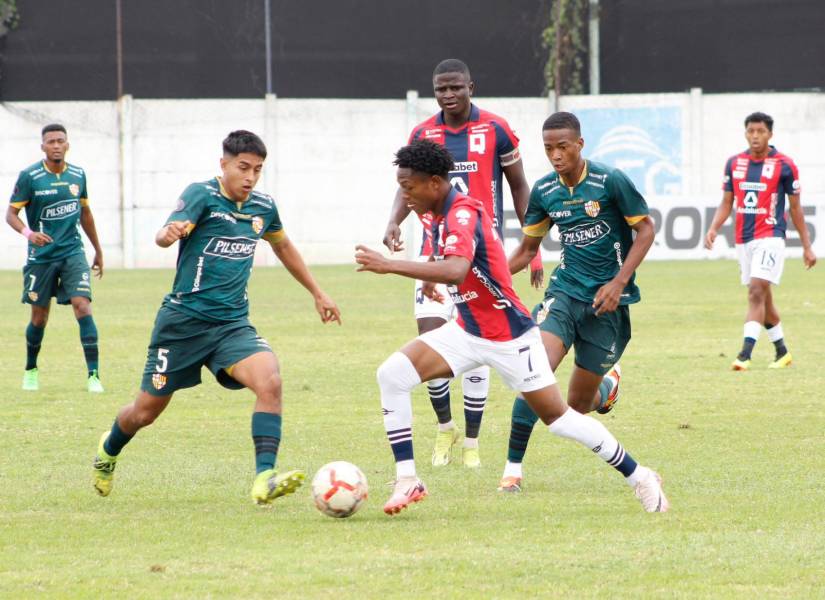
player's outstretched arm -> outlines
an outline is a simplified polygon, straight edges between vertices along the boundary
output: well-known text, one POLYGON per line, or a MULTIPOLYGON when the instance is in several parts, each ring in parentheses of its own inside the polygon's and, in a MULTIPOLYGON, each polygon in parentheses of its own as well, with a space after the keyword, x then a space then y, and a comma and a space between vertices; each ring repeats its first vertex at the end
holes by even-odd
POLYGON ((508 259, 508 266, 511 274, 517 273, 525 268, 533 259, 539 250, 542 238, 527 235, 523 235, 520 244, 513 252, 508 259))
POLYGON ((168 223, 157 232, 155 240, 157 245, 163 248, 167 248, 180 239, 186 237, 194 227, 189 220, 184 221, 172 221, 168 223))
POLYGON ((716 211, 705 238, 705 248, 712 249, 714 243, 719 229, 726 221, 732 212, 733 196, 733 192, 725 191, 722 200, 716 211))
POLYGON ((799 235, 803 248, 803 261, 806 269, 812 268, 817 263, 817 258, 812 248, 809 233, 805 222, 803 209, 802 209, 799 194, 789 195, 789 212, 793 223, 799 235))
MULTIPOLYGON (((524 226, 524 219, 529 204, 530 192, 530 187, 525 176, 522 160, 518 161, 503 168, 503 171, 511 191, 514 209, 518 218, 520 225, 524 226)), ((544 271, 539 247, 530 261, 530 278, 531 284, 534 288, 539 289, 543 286, 544 278, 544 271)))
POLYGON ((9 206, 7 210, 6 221, 14 230, 24 236, 32 243, 37 246, 43 246, 53 241, 49 235, 41 232, 31 231, 24 222, 20 219, 18 214, 20 209, 14 206, 9 206))
POLYGON ((383 240, 384 245, 392 252, 404 250, 401 238, 401 232, 400 225, 406 218, 410 212, 410 208, 405 203, 402 198, 400 187, 396 193, 389 219, 385 232, 383 240))
POLYGON ((619 305, 621 296, 631 277, 643 260, 653 243, 655 235, 655 230, 652 219, 647 215, 632 226, 636 235, 629 251, 623 262, 622 266, 617 274, 611 281, 599 288, 594 296, 593 307, 597 316, 614 311, 619 305))
POLYGON ((457 285, 464 281, 470 267, 470 261, 460 256, 447 256, 444 260, 423 262, 388 259, 378 252, 363 245, 357 245, 355 257, 359 272, 367 271, 382 274, 390 273, 430 282, 457 285))
POLYGON ((81 210, 80 221, 81 226, 92 245, 95 251, 95 254, 92 265, 92 271, 96 272, 98 278, 102 278, 103 274, 103 256, 102 249, 99 242, 95 224, 91 209, 87 206, 82 206, 81 210))
POLYGON ((334 322, 341 324, 340 310, 335 303, 319 286, 311 274, 298 250, 287 236, 284 234, 279 236, 277 240, 268 240, 275 254, 294 279, 309 291, 313 297, 316 309, 323 323, 334 322))

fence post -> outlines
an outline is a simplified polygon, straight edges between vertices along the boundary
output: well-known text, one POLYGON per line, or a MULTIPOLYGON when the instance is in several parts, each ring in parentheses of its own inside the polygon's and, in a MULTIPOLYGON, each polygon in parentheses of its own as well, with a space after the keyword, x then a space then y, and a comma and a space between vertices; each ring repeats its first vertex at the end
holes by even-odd
POLYGON ((702 107, 703 101, 702 88, 691 88, 690 93, 690 167, 689 174, 690 180, 687 192, 691 194, 697 194, 701 192, 701 181, 703 149, 702 138, 702 107))
MULTIPOLYGON (((411 260, 417 257, 419 240, 422 230, 419 219, 414 213, 405 220, 402 232, 402 237, 405 247, 405 255, 406 259, 411 260)), ((408 90, 406 97, 406 131, 410 133, 419 122, 418 108, 419 95, 417 90, 408 90)))
POLYGON ((127 94, 120 97, 117 102, 118 114, 119 160, 119 183, 121 218, 121 244, 123 268, 131 269, 135 267, 134 218, 134 187, 133 183, 134 167, 133 136, 133 119, 132 96, 127 94))

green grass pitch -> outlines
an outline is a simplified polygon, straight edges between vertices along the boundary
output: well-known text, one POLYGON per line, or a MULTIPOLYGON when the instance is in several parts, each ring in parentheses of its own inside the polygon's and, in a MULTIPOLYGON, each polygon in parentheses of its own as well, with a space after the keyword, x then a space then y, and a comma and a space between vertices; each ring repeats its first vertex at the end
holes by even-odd
MULTIPOLYGON (((67 307, 54 307, 40 359, 41 392, 20 392, 28 308, 19 303, 20 275, 0 272, 5 307, 0 400, 0 597, 156 598, 163 597, 355 598, 376 597, 569 597, 573 598, 708 597, 779 598, 824 596, 825 534, 824 419, 825 289, 821 268, 805 273, 799 260, 790 260, 775 296, 794 361, 792 368, 774 373, 765 369, 774 351, 764 334, 756 347, 752 372, 735 374, 728 369, 740 343, 746 296, 733 261, 645 263, 638 275, 644 301, 632 309, 633 339, 625 355, 622 400, 604 422, 639 461, 660 470, 673 508, 667 515, 646 514, 618 475, 583 448, 536 428, 525 462, 525 492, 505 497, 495 491, 505 458, 512 395, 495 375, 481 433, 482 469, 471 473, 457 462, 435 471, 428 463, 435 430, 433 413, 421 387, 413 395, 418 472, 430 489, 430 498, 392 519, 381 511, 394 470, 381 419, 375 370, 386 356, 414 336, 411 280, 354 272, 354 266, 316 268, 313 272, 343 309, 343 327, 320 325, 308 295, 282 269, 256 268, 250 289, 253 322, 278 352, 284 376, 284 436, 278 466, 305 469, 310 475, 325 462, 340 459, 357 463, 369 477, 371 498, 354 518, 335 521, 316 512, 306 487, 267 510, 253 506, 248 495, 253 473, 249 393, 223 391, 204 370, 204 385, 180 392, 156 424, 140 433, 121 455, 112 496, 99 499, 91 487, 90 466, 98 438, 138 385, 154 315, 173 277, 170 271, 110 271, 95 287, 94 313, 101 337, 103 396, 85 393, 85 370, 75 321, 67 307)), ((530 307, 541 297, 520 274, 516 287, 530 307)), ((453 386, 453 414, 463 424, 459 387, 453 386)), ((569 363, 558 372, 565 387, 569 363)))

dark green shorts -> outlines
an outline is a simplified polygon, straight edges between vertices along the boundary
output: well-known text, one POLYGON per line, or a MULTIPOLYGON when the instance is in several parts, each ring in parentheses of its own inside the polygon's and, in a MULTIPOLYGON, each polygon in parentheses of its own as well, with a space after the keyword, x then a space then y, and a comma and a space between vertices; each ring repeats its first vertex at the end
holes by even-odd
POLYGON ((70 304, 72 297, 84 297, 91 300, 91 273, 88 263, 84 254, 76 254, 60 260, 36 264, 28 264, 23 267, 23 287, 22 302, 39 306, 49 306, 52 297, 56 296, 58 304, 70 304))
POLYGON ((546 331, 560 338, 567 349, 574 348, 576 365, 591 372, 601 375, 606 374, 620 358, 631 337, 631 326, 628 306, 620 305, 614 312, 601 315, 597 317, 591 303, 581 301, 555 291, 533 309, 533 316, 542 331, 546 331))
POLYGON ((147 359, 141 384, 141 390, 156 396, 166 396, 177 390, 201 384, 201 367, 207 366, 220 384, 230 389, 240 389, 244 387, 224 371, 247 357, 263 351, 272 352, 268 343, 258 335, 255 329, 246 318, 226 323, 205 321, 163 305, 158 312, 147 352, 147 359))

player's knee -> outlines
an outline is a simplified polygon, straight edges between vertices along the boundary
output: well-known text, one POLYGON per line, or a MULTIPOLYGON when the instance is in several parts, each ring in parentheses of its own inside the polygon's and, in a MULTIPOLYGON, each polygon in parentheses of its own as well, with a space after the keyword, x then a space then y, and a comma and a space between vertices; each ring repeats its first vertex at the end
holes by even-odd
POLYGON ((400 352, 395 352, 383 362, 377 371, 377 378, 379 386, 382 390, 404 392, 411 391, 421 380, 414 366, 408 357, 400 352))
POLYGON ((767 290, 766 286, 759 284, 755 284, 751 283, 748 288, 748 295, 750 303, 760 303, 764 302, 767 296, 767 290))
POLYGON ((272 373, 265 381, 262 385, 260 391, 260 395, 265 395, 279 400, 281 398, 282 390, 282 379, 279 373, 272 373))
POLYGON ((569 406, 581 414, 585 414, 592 411, 596 408, 596 402, 594 398, 587 398, 580 396, 568 396, 567 402, 569 406))
POLYGON ((143 428, 149 426, 156 420, 160 413, 152 408, 148 407, 136 407, 131 416, 132 425, 136 426, 137 429, 143 428))
POLYGON ((73 301, 72 305, 76 319, 80 319, 92 314, 91 307, 91 303, 84 298, 82 302, 78 301, 78 302, 73 301))

